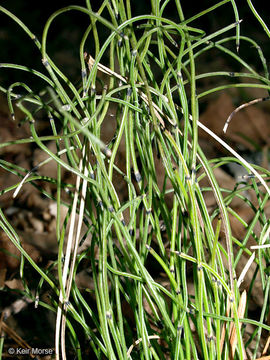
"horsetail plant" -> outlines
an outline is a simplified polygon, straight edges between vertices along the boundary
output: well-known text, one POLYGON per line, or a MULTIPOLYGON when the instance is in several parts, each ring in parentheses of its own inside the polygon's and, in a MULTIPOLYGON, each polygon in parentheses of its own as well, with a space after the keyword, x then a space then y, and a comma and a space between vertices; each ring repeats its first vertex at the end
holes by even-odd
MULTIPOLYGON (((12 192, 15 202, 25 184, 30 183, 57 205, 55 239, 58 247, 57 257, 49 268, 43 270, 23 248, 16 230, 11 224, 4 208, 0 210, 2 229, 21 253, 20 275, 25 285, 23 294, 56 314, 54 349, 56 359, 70 358, 69 345, 79 360, 93 355, 96 359, 124 360, 133 359, 256 359, 263 341, 262 330, 269 331, 269 278, 267 270, 270 249, 263 247, 269 237, 269 222, 265 214, 265 208, 270 195, 267 170, 249 163, 228 144, 199 121, 201 99, 212 93, 232 88, 249 87, 270 89, 269 75, 263 51, 254 40, 241 35, 238 10, 235 0, 223 0, 187 19, 180 0, 151 1, 151 13, 132 16, 134 4, 129 1, 105 0, 95 12, 90 1, 86 0, 85 6, 69 5, 53 13, 46 21, 41 40, 13 13, 0 6, 1 16, 8 16, 26 33, 40 52, 44 73, 20 64, 0 63, 1 71, 20 70, 44 81, 44 87, 36 94, 25 82, 16 82, 0 89, 6 95, 12 121, 16 121, 16 106, 23 112, 31 134, 28 138, 3 142, 0 146, 3 150, 13 144, 33 144, 47 155, 47 159, 30 171, 0 158, 1 168, 18 176, 18 183, 1 190, 1 195, 12 192), (70 80, 56 64, 47 50, 52 23, 68 12, 81 13, 85 16, 85 30, 78 48, 81 69, 78 69, 79 84, 70 80), (252 262, 260 275, 264 302, 259 320, 249 319, 248 308, 254 280, 247 292, 240 290, 240 285, 252 262), (232 190, 220 188, 213 170, 233 161, 240 164, 252 175, 251 181, 232 190), (200 57, 214 50, 227 55, 244 69, 240 72, 216 71, 198 74, 197 66, 200 57), (231 23, 213 33, 194 27, 193 23, 225 6, 231 7, 231 23), (206 132, 233 156, 208 160, 198 142, 198 128, 206 132), (255 70, 238 53, 243 41, 255 47, 262 65, 262 74, 255 70), (254 212, 254 219, 249 225, 229 206, 233 198, 238 198, 254 212), (76 275, 87 263, 91 290, 78 288, 76 275), (245 226, 246 235, 243 240, 233 237, 229 214, 245 226), (225 79, 223 84, 198 92, 198 81, 211 77, 225 79), (25 271, 25 259, 40 276, 39 286, 33 289, 25 271), (40 168, 49 161, 56 162, 57 178, 38 175, 40 168), (253 256, 237 282, 236 266, 243 253, 253 256), (47 135, 40 135, 37 125, 39 115, 48 118, 47 135), (214 211, 207 207, 205 196, 210 190, 214 195, 216 203, 214 211), (50 304, 38 300, 47 286, 53 294, 50 304), (41 186, 40 180, 56 185, 56 191, 50 194, 41 186), (243 195, 245 190, 255 191, 258 207, 243 195), (251 235, 257 242, 259 247, 253 253, 246 244, 251 235), (63 168, 73 176, 73 181, 66 182, 62 175, 63 168), (109 141, 102 135, 110 128, 115 129, 109 141), (246 334, 246 324, 253 325, 254 335, 246 334), (258 237, 253 231, 256 224, 260 226, 262 235, 258 237), (67 209, 64 223, 60 218, 62 206, 67 209), (56 144, 56 153, 47 146, 48 140, 56 144), (201 180, 206 177, 210 187, 202 187, 201 180), (234 81, 242 77, 252 80, 245 83, 234 81), (225 235, 225 246, 219 239, 222 231, 225 235), (101 33, 104 28, 109 34, 105 40, 101 33), (89 239, 86 248, 80 247, 85 239, 89 239), (88 55, 87 49, 90 43, 94 51, 88 55), (167 18, 168 8, 173 16, 167 18)), ((269 30, 250 2, 246 1, 268 36, 269 30)))

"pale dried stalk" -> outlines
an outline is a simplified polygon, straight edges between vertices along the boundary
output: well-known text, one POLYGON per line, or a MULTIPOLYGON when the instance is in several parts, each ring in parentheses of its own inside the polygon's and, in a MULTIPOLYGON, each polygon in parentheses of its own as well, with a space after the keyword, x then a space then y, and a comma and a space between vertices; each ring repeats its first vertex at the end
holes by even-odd
MULTIPOLYGON (((39 169, 44 165, 53 160, 51 157, 48 157, 48 158, 41 162, 37 165, 31 170, 26 174, 17 187, 13 194, 13 195, 14 200, 17 196, 23 185, 27 179, 31 174, 35 172, 39 169)), ((69 151, 67 149, 64 149, 60 151, 55 154, 59 156, 69 151)), ((69 149, 69 150, 73 150, 75 149, 72 145, 69 149)))
POLYGON ((249 169, 258 179, 264 187, 270 197, 270 190, 264 179, 262 177, 247 161, 234 150, 226 143, 219 137, 204 125, 200 122, 198 120, 198 126, 204 130, 206 132, 218 142, 225 148, 235 157, 249 169))
MULTIPOLYGON (((236 348, 237 342, 237 337, 236 328, 234 323, 231 323, 230 330, 230 336, 231 356, 231 360, 233 360, 236 348)), ((239 302, 238 311, 237 310, 238 316, 239 318, 243 318, 244 316, 246 306, 247 298, 246 290, 244 290, 241 295, 239 302)), ((242 324, 240 321, 239 326, 241 329, 242 324)), ((245 355, 245 359, 247 359, 246 353, 245 355)))
MULTIPOLYGON (((74 246, 75 239, 74 238, 74 232, 76 217, 76 212, 78 200, 78 195, 80 184, 80 176, 77 175, 75 192, 73 202, 70 220, 70 224, 68 237, 66 250, 65 257, 62 279, 64 291, 66 292, 66 285, 67 277, 70 261, 72 249, 74 246)), ((59 360, 59 342, 61 326, 61 322, 62 316, 65 316, 65 312, 67 307, 66 298, 66 294, 63 294, 62 289, 60 289, 59 300, 57 312, 56 322, 55 339, 55 352, 56 360, 59 360)), ((62 327, 61 339, 61 343, 62 359, 66 360, 65 343, 65 336, 62 336, 65 331, 62 327)), ((79 165, 80 173, 82 170, 82 158, 79 165)))
POLYGON ((270 343, 270 335, 269 335, 266 342, 265 346, 263 350, 262 355, 265 355, 267 353, 270 343))
MULTIPOLYGON (((237 344, 237 337, 236 328, 234 324, 235 323, 231 323, 229 331, 229 335, 231 350, 231 355, 230 359, 233 360, 236 346, 237 344)), ((244 290, 240 298, 238 309, 238 316, 239 318, 243 318, 245 310, 246 304, 247 299, 246 290, 244 290)), ((223 326, 221 334, 220 343, 221 352, 222 354, 225 339, 226 327, 226 323, 224 323, 223 326)), ((231 304, 229 298, 227 302, 226 314, 227 318, 230 314, 230 310, 231 304)), ((244 359, 247 359, 247 355, 245 353, 244 355, 244 359)), ((240 329, 242 325, 240 321, 240 329)))
POLYGON ((262 249, 269 248, 270 246, 270 244, 266 244, 262 245, 256 245, 250 246, 250 249, 254 250, 255 249, 262 249))
MULTIPOLYGON (((67 282, 65 296, 66 303, 69 299, 72 284, 75 265, 76 259, 77 254, 80 240, 80 236, 83 223, 83 219, 85 204, 85 200, 87 188, 87 183, 88 183, 86 179, 88 176, 88 172, 87 163, 84 168, 84 173, 85 177, 82 183, 82 187, 80 199, 80 205, 78 221, 77 225, 75 242, 73 243, 72 256, 71 263, 69 267, 69 276, 67 282)), ((66 315, 64 311, 62 318, 61 331, 61 339, 64 340, 65 338, 66 319, 66 315)), ((81 162, 85 155, 85 146, 83 149, 81 162)))
POLYGON ((247 273, 251 265, 254 260, 255 256, 255 252, 254 251, 245 265, 238 279, 237 284, 238 288, 239 288, 245 277, 245 276, 247 273))

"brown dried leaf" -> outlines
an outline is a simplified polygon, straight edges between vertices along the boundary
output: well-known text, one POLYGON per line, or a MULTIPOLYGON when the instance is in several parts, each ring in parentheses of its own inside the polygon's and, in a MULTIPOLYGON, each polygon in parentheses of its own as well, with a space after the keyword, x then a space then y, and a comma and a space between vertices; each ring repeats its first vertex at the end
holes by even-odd
POLYGON ((12 289, 24 290, 24 285, 23 287, 22 281, 21 279, 17 279, 13 278, 15 279, 5 281, 5 284, 8 288, 14 290, 12 289))

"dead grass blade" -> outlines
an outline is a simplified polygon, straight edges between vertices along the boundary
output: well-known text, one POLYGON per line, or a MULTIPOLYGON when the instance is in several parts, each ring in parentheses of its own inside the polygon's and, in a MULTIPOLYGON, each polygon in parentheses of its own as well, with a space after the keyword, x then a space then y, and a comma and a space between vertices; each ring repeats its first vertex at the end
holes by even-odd
MULTIPOLYGON (((233 360, 237 343, 237 339, 236 328, 233 322, 230 327, 230 340, 231 354, 230 359, 233 360)), ((247 298, 246 290, 244 290, 241 295, 238 308, 238 316, 239 318, 243 318, 244 316, 246 306, 247 298)), ((240 321, 240 329, 242 325, 242 324, 240 321)), ((245 359, 247 359, 246 353, 245 355, 245 359)))
POLYGON ((266 342, 265 346, 263 350, 262 355, 265 355, 266 354, 270 344, 270 335, 269 335, 266 342))
POLYGON ((234 115, 242 109, 251 105, 253 105, 260 102, 264 101, 269 100, 269 97, 263 97, 265 98, 261 98, 255 99, 247 103, 245 103, 241 105, 232 112, 227 119, 224 126, 223 131, 225 134, 226 132, 228 127, 231 120, 234 115))

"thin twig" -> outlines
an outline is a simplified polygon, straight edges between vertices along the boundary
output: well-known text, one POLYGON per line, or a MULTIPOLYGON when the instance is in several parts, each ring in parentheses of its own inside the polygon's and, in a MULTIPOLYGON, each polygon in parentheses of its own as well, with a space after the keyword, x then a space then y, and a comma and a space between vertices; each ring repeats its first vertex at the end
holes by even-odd
MULTIPOLYGON (((128 359, 131 355, 131 353, 134 347, 139 344, 142 340, 142 338, 140 338, 136 340, 129 348, 127 352, 127 357, 128 359)), ((150 335, 148 338, 149 340, 154 339, 158 339, 161 337, 157 335, 150 335)))
POLYGON ((227 130, 230 122, 233 116, 242 109, 260 102, 266 101, 270 99, 269 95, 268 97, 261 98, 255 99, 247 103, 245 103, 241 105, 232 112, 227 119, 224 126, 223 131, 225 134, 227 130))

